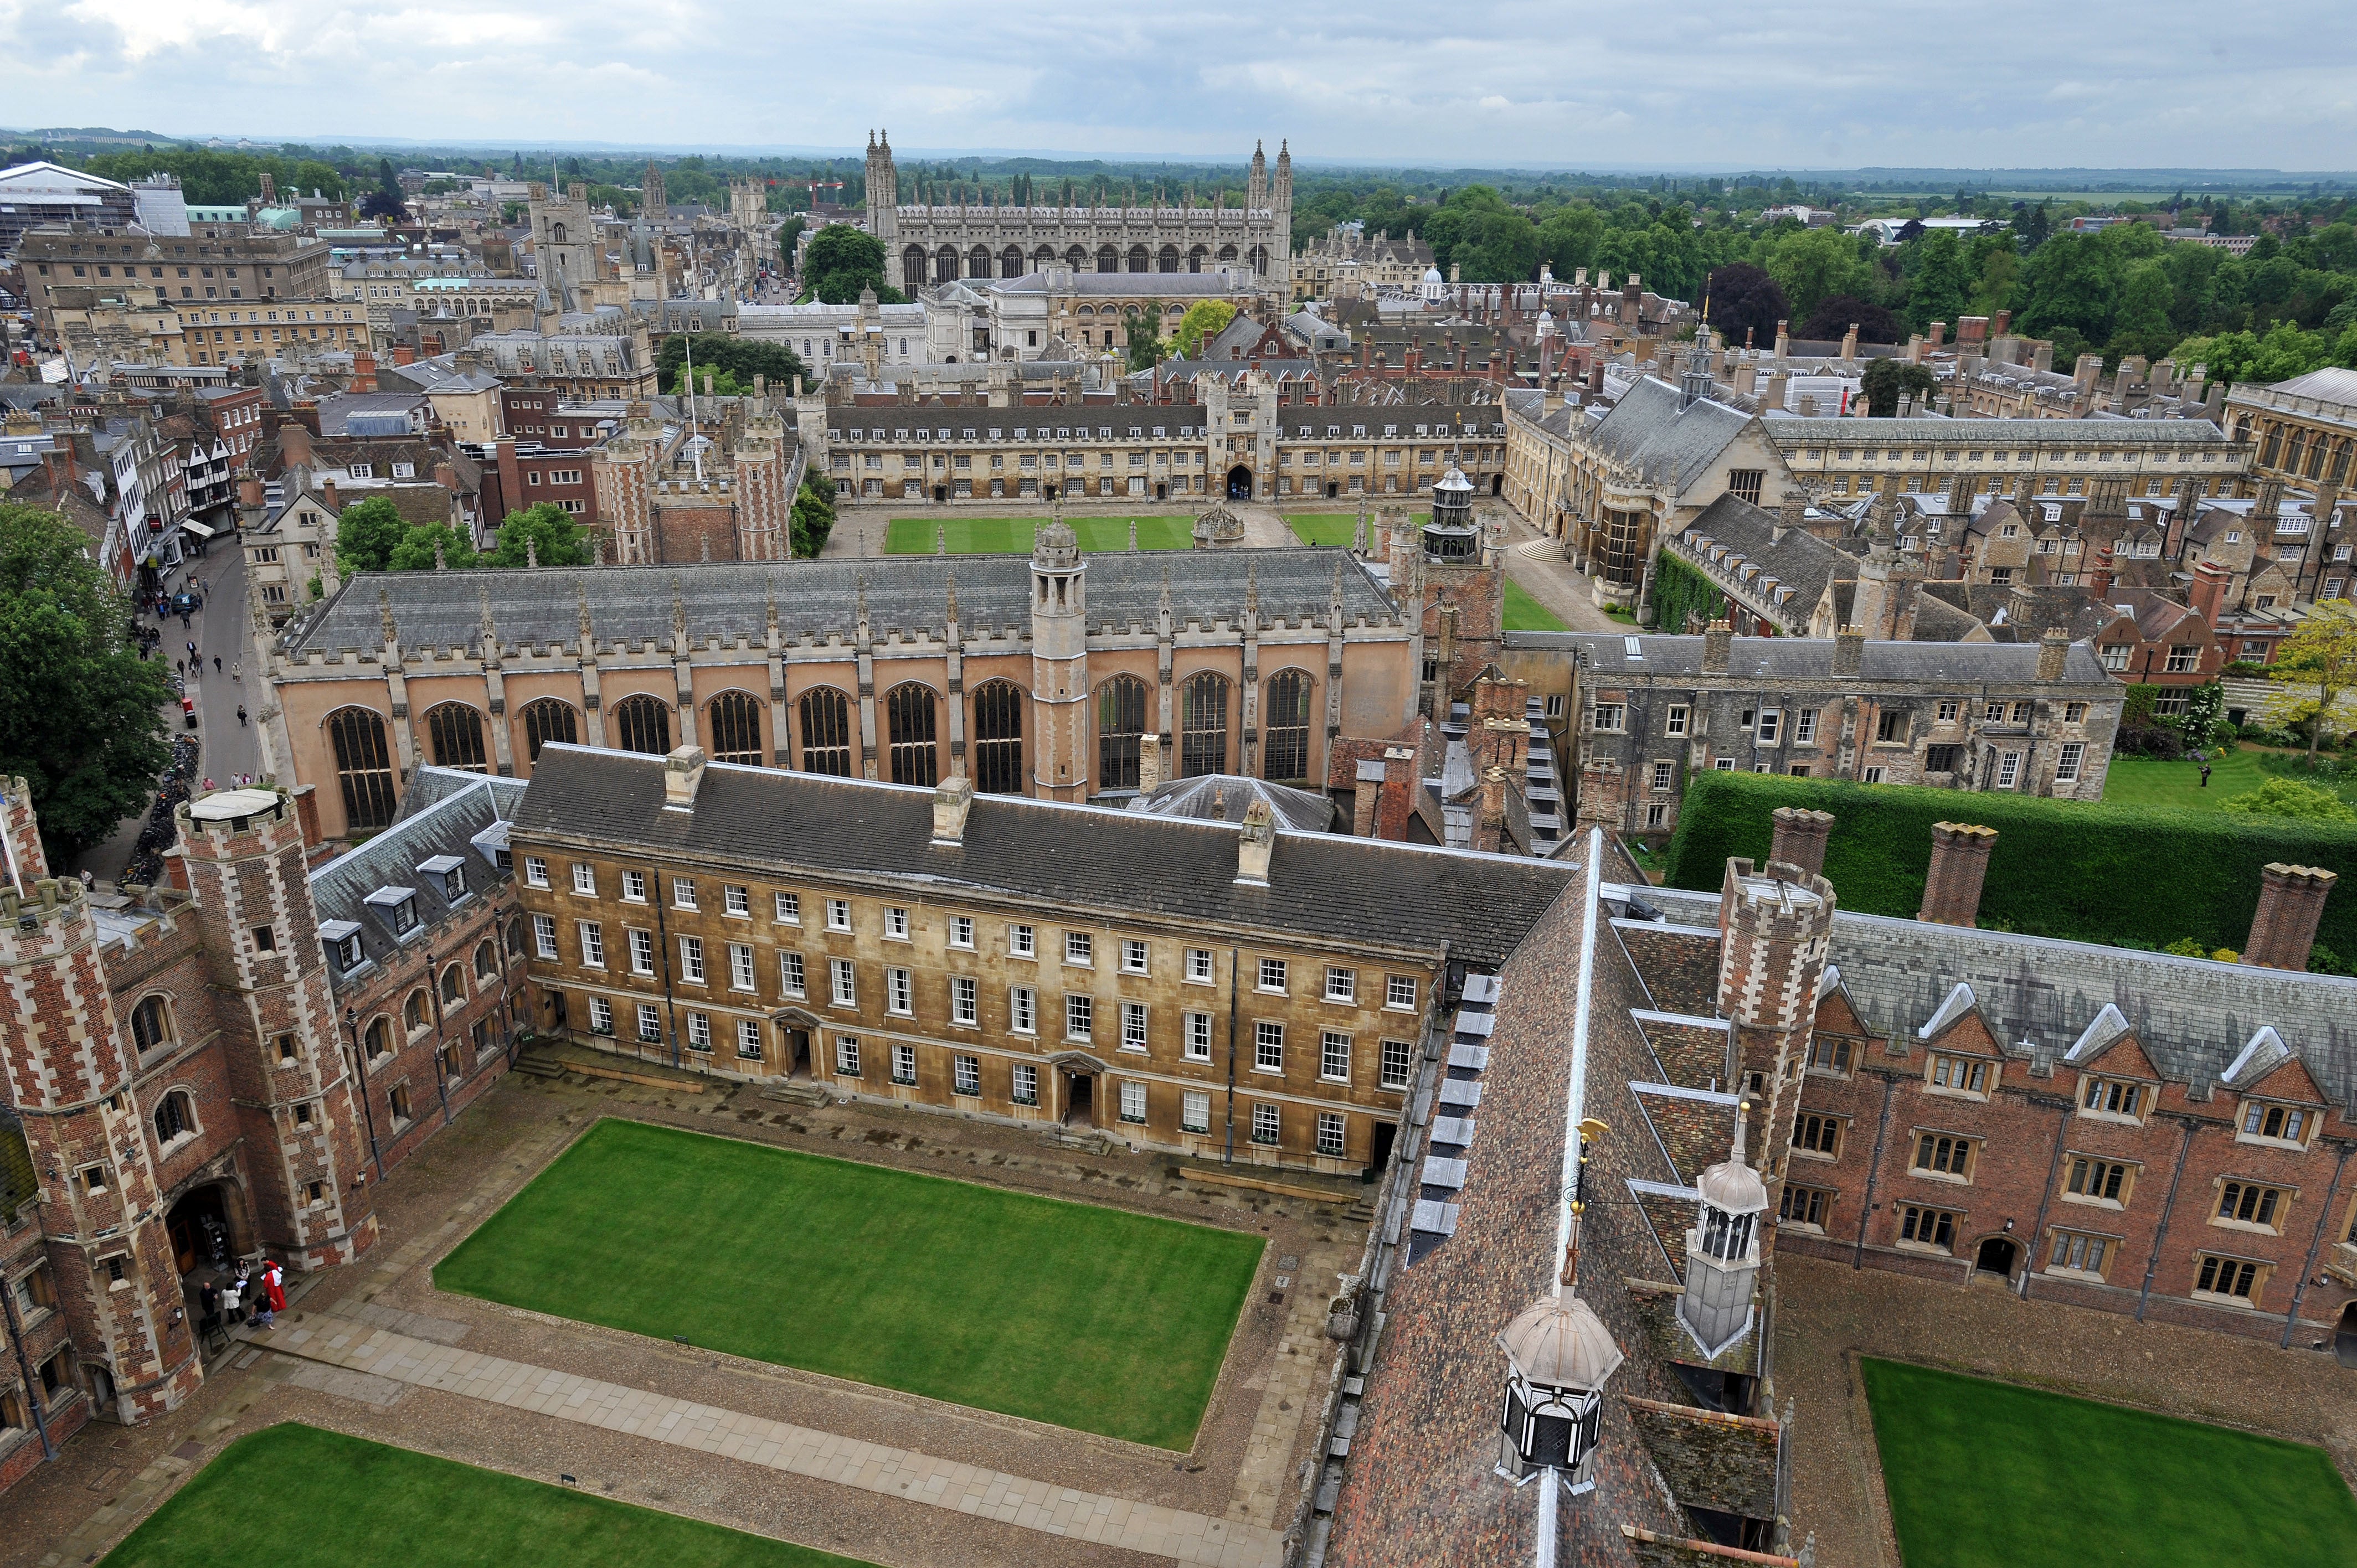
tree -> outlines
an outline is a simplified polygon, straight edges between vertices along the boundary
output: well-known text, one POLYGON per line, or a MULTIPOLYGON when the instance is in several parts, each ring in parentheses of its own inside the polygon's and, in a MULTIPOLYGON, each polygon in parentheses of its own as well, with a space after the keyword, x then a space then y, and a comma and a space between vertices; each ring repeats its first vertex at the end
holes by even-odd
POLYGON ((2282 644, 2269 674, 2282 689, 2272 693, 2265 713, 2268 723, 2282 728, 2310 718, 2307 764, 2313 770, 2320 736, 2338 702, 2357 681, 2357 603, 2345 599, 2319 600, 2294 632, 2282 644))
POLYGON ((1973 281, 1964 252, 1953 231, 1943 230, 1927 232, 1918 241, 1901 249, 1901 267, 1908 285, 1907 306, 1911 324, 1917 330, 1927 331, 1932 321, 1943 321, 1953 326, 1963 316, 1966 292, 1973 281))
POLYGON ((1558 279, 1569 279, 1578 268, 1594 265, 1597 246, 1604 231, 1604 217, 1592 203, 1576 202, 1550 213, 1538 228, 1539 254, 1558 279))
POLYGON ((874 289, 880 303, 906 303, 905 296, 884 282, 886 257, 882 242, 847 224, 829 224, 813 235, 805 252, 802 273, 806 299, 833 304, 856 303, 863 289, 874 289))
POLYGON ((1748 263, 1737 263, 1718 267, 1709 274, 1706 289, 1711 326, 1731 345, 1743 345, 1748 332, 1757 347, 1772 348, 1778 324, 1789 318, 1789 306, 1783 291, 1767 271, 1748 263))
MULTIPOLYGON (((1864 259, 1859 240, 1832 228, 1799 230, 1761 243, 1758 261, 1784 291, 1794 317, 1813 317, 1830 299, 1860 295, 1872 286, 1872 270, 1864 259)), ((1862 318, 1854 315, 1843 317, 1843 325, 1831 335, 1839 338, 1849 321, 1862 318)))
POLYGON ((124 819, 144 810, 170 758, 161 711, 171 698, 162 660, 144 660, 132 637, 130 603, 91 556, 88 540, 56 512, 0 501, 0 777, 23 776, 29 784, 47 853, 58 864, 111 835, 124 819))
POLYGON ((781 341, 747 338, 725 333, 707 332, 692 334, 674 333, 665 337, 658 352, 657 370, 662 384, 675 384, 692 354, 699 392, 705 371, 729 373, 747 394, 750 392, 755 375, 766 377, 773 392, 780 395, 791 390, 794 377, 808 375, 800 357, 781 341))
POLYGON ((579 566, 592 564, 588 537, 571 513, 556 503, 544 502, 509 515, 501 524, 494 549, 480 557, 482 564, 506 568, 523 568, 534 558, 542 566, 579 566))
POLYGON ((338 520, 336 552, 339 567, 346 575, 389 570, 392 554, 409 528, 388 497, 370 497, 346 508, 338 520))
POLYGON ((1852 325, 1857 326, 1861 343, 1896 343, 1903 341, 1907 334, 1896 317, 1885 307, 1851 295, 1838 295, 1824 299, 1793 336, 1813 341, 1837 341, 1845 337, 1852 325))
POLYGON ((1200 300, 1189 306, 1181 318, 1172 338, 1177 356, 1183 360, 1193 360, 1199 357, 1203 342, 1208 338, 1214 338, 1232 323, 1238 308, 1225 300, 1200 300))
POLYGON ((1913 395, 1919 402, 1935 393, 1938 382, 1928 367, 1894 357, 1880 357, 1869 362, 1861 377, 1861 389, 1867 401, 1869 417, 1895 417, 1901 395, 1913 395))
POLYGON ((440 566, 457 570, 478 565, 479 554, 468 533, 447 522, 411 525, 390 554, 389 569, 401 572, 429 571, 440 566))
POLYGON ((834 498, 829 482, 815 475, 807 472, 791 508, 791 532, 792 553, 799 558, 814 558, 820 554, 835 521, 834 498))
POLYGON ((362 200, 360 210, 361 217, 396 220, 406 217, 405 202, 389 156, 381 158, 377 186, 362 200))
POLYGON ((2266 780, 2256 789, 2231 797, 2220 803, 2220 811, 2259 816, 2281 817, 2336 825, 2357 824, 2357 809, 2353 809, 2330 789, 2292 779, 2275 778, 2266 780))

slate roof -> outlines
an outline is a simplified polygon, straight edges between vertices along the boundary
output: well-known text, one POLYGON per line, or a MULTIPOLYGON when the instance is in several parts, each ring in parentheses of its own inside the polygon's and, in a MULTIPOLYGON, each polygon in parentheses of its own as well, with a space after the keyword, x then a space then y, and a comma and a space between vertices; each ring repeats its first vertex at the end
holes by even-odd
MULTIPOLYGON (((1677 540, 1684 553, 1695 559, 1707 559, 1708 544, 1726 545, 1793 593, 1784 607, 1793 619, 1803 624, 1831 582, 1856 578, 1857 559, 1835 544, 1798 528, 1776 540, 1779 516, 1728 492, 1711 503, 1689 523, 1677 540)), ((1758 596, 1763 590, 1755 583, 1749 590, 1758 596)))
POLYGON ((2336 367, 2327 367, 2293 379, 2269 385, 2266 391, 2287 396, 2317 399, 2325 403, 2357 406, 2357 371, 2336 367))
MULTIPOLYGON (((1867 639, 1861 649, 1861 674, 1843 681, 2023 683, 2032 680, 2039 650, 2035 644, 1898 642, 1867 639)), ((1591 681, 1647 676, 1700 677, 1705 638, 1697 636, 1645 635, 1636 638, 1643 656, 1633 660, 1626 652, 1627 637, 1613 634, 1506 633, 1508 647, 1583 649, 1591 681)), ((1792 638, 1733 638, 1727 677, 1832 681, 1833 639, 1792 638)), ((2090 647, 2073 643, 2065 664, 2064 684, 2118 690, 2090 647)))
POLYGON ((627 846, 791 876, 796 871, 931 897, 965 895, 1060 905, 1100 920, 1107 910, 1134 911, 1212 929, 1295 932, 1306 941, 1353 943, 1448 955, 1480 968, 1497 965, 1559 897, 1577 895, 1577 868, 1523 859, 1453 853, 1339 835, 1279 831, 1266 887, 1236 885, 1240 825, 1001 796, 976 796, 957 848, 931 844, 933 789, 717 763, 706 767, 692 812, 664 810, 664 758, 554 744, 543 748, 515 820, 518 836, 627 846))
MULTIPOLYGON (((1841 911, 1836 912, 1830 960, 1862 1021, 1878 1035, 1915 1031, 1936 1014, 1958 983, 1965 984, 1997 1039, 2061 1057, 2108 1004, 2118 1008, 2160 1072, 2178 1082, 2219 1079, 2262 1027, 2271 1027, 2302 1061, 2332 1103, 2357 1106, 2357 979, 2291 972, 2093 944, 1841 911)), ((1649 887, 1639 894, 1673 924, 1717 929, 1719 903, 1717 894, 1649 887)))
POLYGON ((1588 433, 1587 443, 1609 459, 1633 470, 1648 481, 1667 484, 1681 492, 1698 478, 1754 417, 1707 398, 1683 408, 1681 390, 1650 375, 1637 382, 1588 433))
POLYGON ((2216 424, 2207 420, 2124 421, 2104 422, 2099 428, 2084 429, 2082 423, 2036 419, 1877 418, 1805 418, 1795 416, 1772 419, 1768 427, 1779 446, 1916 442, 1928 445, 2035 446, 2093 445, 2164 446, 2225 446, 2227 439, 2216 424))
MULTIPOLYGON (((669 639, 674 593, 684 605, 691 636, 699 647, 708 636, 764 641, 771 596, 785 636, 854 636, 862 583, 874 633, 943 629, 949 581, 954 575, 963 632, 1031 626, 1030 563, 1027 555, 996 554, 827 559, 766 565, 724 563, 694 565, 357 575, 289 638, 290 653, 382 647, 379 593, 388 600, 404 646, 478 648, 486 595, 503 646, 576 642, 579 636, 579 596, 587 595, 595 635, 601 643, 669 639)), ((1345 623, 1395 624, 1396 613, 1381 585, 1346 549, 1302 547, 1234 552, 1106 552, 1087 555, 1087 596, 1092 625, 1155 624, 1166 579, 1176 618, 1241 623, 1248 583, 1256 584, 1262 621, 1325 618, 1339 564, 1345 623)))
POLYGON ((1291 788, 1244 776, 1202 775, 1166 782, 1150 793, 1132 799, 1128 810, 1160 816, 1240 822, 1255 800, 1266 800, 1279 826, 1301 832, 1333 832, 1338 808, 1322 793, 1291 788))
MULTIPOLYGON (((401 946, 387 925, 365 902, 370 894, 387 886, 414 889, 420 932, 427 933, 453 910, 439 877, 418 871, 419 863, 445 854, 465 859, 468 888, 461 904, 479 905, 511 875, 472 841, 488 828, 511 818, 526 789, 521 780, 423 766, 414 772, 402 818, 364 843, 313 869, 308 876, 324 937, 335 922, 357 925, 367 960, 378 965, 401 946)), ((349 972, 331 962, 330 982, 340 992, 349 972)), ((352 978, 365 981, 364 969, 352 978)))

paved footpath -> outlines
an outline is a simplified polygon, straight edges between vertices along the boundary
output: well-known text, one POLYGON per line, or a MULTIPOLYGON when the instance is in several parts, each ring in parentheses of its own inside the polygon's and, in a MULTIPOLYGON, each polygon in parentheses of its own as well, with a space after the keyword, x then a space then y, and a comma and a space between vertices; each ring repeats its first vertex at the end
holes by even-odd
POLYGON ((1027 1528, 1211 1568, 1276 1568, 1284 1554, 1277 1532, 1249 1524, 1064 1487, 1022 1477, 465 1349, 375 1326, 339 1307, 305 1324, 255 1337, 284 1355, 394 1382, 433 1389, 1027 1528))

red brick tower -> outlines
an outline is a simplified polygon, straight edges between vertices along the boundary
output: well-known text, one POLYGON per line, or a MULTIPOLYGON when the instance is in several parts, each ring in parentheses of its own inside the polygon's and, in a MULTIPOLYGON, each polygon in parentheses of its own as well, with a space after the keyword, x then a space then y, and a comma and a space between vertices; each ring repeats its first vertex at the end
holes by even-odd
POLYGON ((377 1232, 360 1129, 305 866, 303 836, 293 798, 271 789, 237 789, 215 793, 179 808, 178 829, 211 986, 219 1000, 220 1046, 247 1143, 247 1172, 256 1228, 264 1245, 301 1272, 350 1262, 372 1244, 377 1232))
POLYGON ((59 1302, 97 1402, 110 1396, 120 1419, 144 1422, 174 1408, 195 1390, 203 1376, 168 1240, 145 1125, 132 1092, 137 1054, 114 1015, 94 916, 78 881, 48 877, 26 779, 5 779, 0 789, 0 1055, 41 1184, 38 1213, 59 1302))
POLYGON ((1800 1096, 1801 1079, 1831 937, 1836 898, 1824 877, 1778 863, 1757 874, 1748 859, 1729 859, 1723 884, 1717 1010, 1731 1022, 1736 1079, 1728 1088, 1750 1100, 1759 1171, 1770 1187, 1771 1204, 1779 1195, 1800 1096))

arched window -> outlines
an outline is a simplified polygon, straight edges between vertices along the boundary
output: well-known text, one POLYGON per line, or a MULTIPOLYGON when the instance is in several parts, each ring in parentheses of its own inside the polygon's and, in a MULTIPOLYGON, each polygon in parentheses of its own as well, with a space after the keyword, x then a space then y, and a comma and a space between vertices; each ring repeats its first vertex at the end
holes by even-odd
POLYGON ((1099 743, 1098 789, 1104 790, 1137 789, 1140 778, 1140 750, 1149 693, 1146 682, 1126 674, 1114 677, 1099 687, 1097 699, 1099 743))
POLYGON ((2303 430, 2294 430, 2288 445, 2285 464, 2286 470, 2296 477, 2301 473, 2308 433, 2303 430))
POLYGON ((1075 272, 1085 270, 1088 259, 1086 252, 1079 245, 1071 245, 1064 254, 1064 263, 1075 272))
POLYGON ((558 699, 544 698, 527 703, 521 712, 529 760, 535 763, 544 745, 550 743, 578 744, 577 714, 573 707, 558 699))
POLYGON ((1251 248, 1249 254, 1250 263, 1256 274, 1265 275, 1268 270, 1269 252, 1265 247, 1257 245, 1251 248))
POLYGON ((1032 258, 1032 266, 1034 270, 1043 270, 1055 265, 1056 256, 1051 247, 1043 244, 1036 249, 1032 258))
POLYGON ((954 246, 943 245, 935 256, 936 282, 942 283, 956 281, 959 276, 959 257, 954 246))
POLYGON ((371 1062, 393 1050, 390 1021, 382 1015, 371 1021, 365 1034, 365 1049, 368 1058, 371 1062))
POLYGON ((1143 274, 1151 270, 1149 253, 1143 243, 1132 245, 1128 252, 1128 272, 1135 274, 1143 274))
POLYGON ((1000 680, 985 682, 973 695, 973 768, 974 786, 979 792, 1013 794, 1023 792, 1022 727, 1025 700, 1022 689, 1011 682, 1000 680))
POLYGON ((1188 272, 1199 274, 1203 270, 1203 264, 1209 253, 1207 248, 1200 243, 1190 248, 1188 256, 1188 272))
POLYGON ((990 278, 994 270, 993 258, 985 246, 977 244, 971 249, 968 258, 972 276, 980 279, 990 278))
POLYGON ((850 706, 844 692, 831 688, 815 688, 802 694, 799 704, 802 750, 802 766, 805 771, 845 777, 854 776, 855 755, 850 706))
POLYGON ((1230 682, 1220 673, 1206 671, 1189 679, 1181 690, 1181 778, 1225 772, 1230 682))
POLYGON ((452 963, 444 970, 441 981, 441 990, 444 1003, 450 1005, 462 1004, 465 997, 464 971, 460 965, 452 963))
POLYGON ((369 832, 391 822, 396 805, 393 770, 382 716, 370 708, 348 707, 332 714, 327 720, 349 829, 369 832))
POLYGON ((141 1000, 132 1011, 131 1025, 137 1052, 143 1056, 171 1042, 174 1034, 170 1008, 166 997, 152 995, 141 1000))
POLYGON ((420 987, 409 993, 404 1006, 404 1027, 412 1031, 426 1027, 432 1019, 431 1001, 425 988, 420 987))
POLYGON ((492 943, 487 939, 479 942, 473 954, 473 965, 475 975, 479 983, 490 983, 497 975, 497 958, 492 943))
POLYGON ((1174 274, 1179 271, 1179 252, 1174 244, 1165 244, 1160 248, 1157 257, 1157 271, 1167 274, 1174 274))
POLYGON ((2273 467, 2276 462, 2281 431, 2279 427, 2270 426, 2266 431, 2261 442, 2258 461, 2261 467, 2273 467))
POLYGON ((1108 243, 1100 246, 1096 253, 1096 272, 1103 274, 1117 273, 1120 269, 1118 252, 1112 244, 1108 243))
POLYGON ((429 743, 435 763, 440 767, 479 772, 488 771, 480 712, 467 703, 445 703, 430 709, 426 715, 429 743))
POLYGON ((566 228, 562 222, 553 224, 551 230, 551 239, 553 243, 563 244, 566 242, 566 228))
POLYGON ((903 276, 907 287, 912 290, 921 286, 925 281, 927 267, 926 253, 920 245, 911 244, 904 250, 902 261, 903 276))
POLYGON ((1001 259, 1002 275, 1007 278, 1015 278, 1022 276, 1025 271, 1024 255, 1019 246, 1010 246, 1003 253, 1001 259))
POLYGON ((1217 259, 1223 265, 1232 263, 1237 260, 1238 254, 1237 248, 1232 244, 1221 246, 1217 253, 1217 259))
POLYGON ((185 1091, 175 1090, 166 1094, 156 1107, 153 1119, 158 1143, 167 1144, 176 1139, 197 1131, 192 1101, 185 1091))
POLYGON ((760 717, 761 704, 748 692, 733 689, 716 695, 707 706, 707 728, 711 760, 760 766, 764 760, 760 717))
POLYGON ((1309 778, 1312 681, 1307 671, 1289 668, 1275 674, 1267 684, 1264 703, 1264 778, 1276 781, 1301 781, 1309 778))
POLYGON ((654 696, 641 693, 626 697, 615 704, 611 714, 614 741, 623 749, 655 755, 667 755, 672 748, 671 731, 672 706, 654 696))
MULTIPOLYGON (((2344 439, 2335 446, 2330 469, 2327 478, 2336 484, 2347 479, 2352 444, 2344 439)), ((2321 520, 2319 526, 2323 526, 2321 520)))
POLYGON ((505 928, 504 940, 508 953, 512 957, 522 957, 524 950, 522 920, 520 917, 510 921, 505 928))
POLYGON ((887 697, 887 722, 889 776, 894 783, 931 786, 938 782, 936 700, 931 689, 913 682, 893 688, 887 697))

